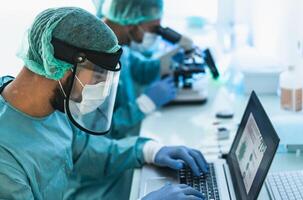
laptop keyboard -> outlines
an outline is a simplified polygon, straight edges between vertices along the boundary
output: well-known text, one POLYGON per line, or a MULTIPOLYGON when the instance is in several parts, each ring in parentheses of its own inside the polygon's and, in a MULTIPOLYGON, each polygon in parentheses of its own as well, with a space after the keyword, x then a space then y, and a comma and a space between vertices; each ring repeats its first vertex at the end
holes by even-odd
POLYGON ((291 171, 287 172, 282 172, 269 174, 266 181, 266 184, 269 190, 271 190, 275 200, 303 200, 303 171, 291 171))
POLYGON ((216 176, 214 167, 213 163, 209 163, 209 173, 205 174, 203 174, 199 177, 195 177, 189 167, 182 169, 179 171, 180 183, 182 184, 186 184, 194 188, 202 193, 205 197, 205 199, 210 200, 219 200, 219 189, 218 191, 216 176))

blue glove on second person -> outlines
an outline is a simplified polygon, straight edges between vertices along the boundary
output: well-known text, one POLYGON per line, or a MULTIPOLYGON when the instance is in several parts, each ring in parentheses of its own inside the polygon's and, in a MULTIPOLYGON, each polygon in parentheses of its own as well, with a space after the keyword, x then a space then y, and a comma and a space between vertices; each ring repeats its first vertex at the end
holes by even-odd
POLYGON ((201 173, 208 173, 208 164, 200 151, 181 146, 172 146, 170 147, 165 147, 161 148, 157 154, 156 153, 154 164, 159 166, 168 167, 177 170, 179 170, 184 167, 184 164, 188 165, 191 169, 192 170, 194 175, 199 177, 201 173))
POLYGON ((150 193, 141 199, 144 200, 203 200, 204 198, 202 194, 193 188, 183 184, 174 185, 170 184, 168 184, 156 191, 150 193))
POLYGON ((164 79, 156 82, 146 89, 145 93, 155 104, 157 108, 158 108, 166 104, 174 99, 175 99, 177 90, 175 86, 175 84, 172 77, 168 77, 164 79))

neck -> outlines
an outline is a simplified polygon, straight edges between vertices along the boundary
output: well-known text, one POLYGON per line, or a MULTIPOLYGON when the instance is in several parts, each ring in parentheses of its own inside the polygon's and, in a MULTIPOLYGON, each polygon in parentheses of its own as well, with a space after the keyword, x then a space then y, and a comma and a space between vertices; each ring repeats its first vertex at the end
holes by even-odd
POLYGON ((51 92, 50 88, 56 88, 56 81, 44 78, 44 77, 35 74, 26 68, 24 67, 18 75, 15 80, 11 82, 8 86, 7 85, 1 95, 13 106, 17 109, 31 116, 36 117, 44 117, 52 113, 54 110, 50 102, 51 99, 54 94, 51 92))
POLYGON ((105 22, 113 31, 117 37, 120 45, 128 45, 130 41, 129 40, 128 31, 127 33, 127 28, 124 26, 122 26, 116 23, 111 21, 111 20, 105 18, 104 20, 104 24, 105 22))

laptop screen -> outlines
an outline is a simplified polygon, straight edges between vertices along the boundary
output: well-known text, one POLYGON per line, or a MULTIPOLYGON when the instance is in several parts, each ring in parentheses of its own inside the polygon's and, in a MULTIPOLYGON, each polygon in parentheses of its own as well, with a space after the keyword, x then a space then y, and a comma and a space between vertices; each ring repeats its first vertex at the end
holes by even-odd
POLYGON ((261 189, 279 143, 279 139, 269 119, 255 93, 253 92, 245 111, 233 144, 229 153, 227 160, 230 170, 237 199, 250 200, 257 199, 259 193, 261 189))

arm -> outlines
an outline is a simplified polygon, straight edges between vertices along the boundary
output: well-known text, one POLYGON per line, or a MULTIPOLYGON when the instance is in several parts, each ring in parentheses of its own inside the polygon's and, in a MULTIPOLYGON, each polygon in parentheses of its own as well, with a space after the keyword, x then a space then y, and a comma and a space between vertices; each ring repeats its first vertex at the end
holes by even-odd
POLYGON ((139 167, 144 164, 143 148, 144 144, 148 141, 148 139, 135 137, 131 137, 120 140, 112 140, 105 137, 95 136, 89 135, 82 132, 77 132, 79 133, 75 133, 73 143, 73 153, 74 167, 75 173, 81 177, 82 181, 93 180, 97 180, 101 178, 106 178, 107 176, 116 175, 128 169, 139 167))
MULTIPOLYGON (((4 174, 0 172, 0 198, 3 199, 20 200, 27 199, 29 200, 34 199, 31 189, 28 184, 25 183, 24 180, 19 180, 12 177, 6 174, 4 174)), ((6 170, 11 170, 12 173, 16 172, 13 170, 15 169, 8 169, 6 170)))
POLYGON ((153 112, 156 108, 155 104, 154 103, 149 97, 144 94, 142 94, 137 98, 135 102, 129 102, 117 107, 114 112, 113 117, 112 129, 111 133, 110 133, 113 138, 117 139, 125 137, 128 131, 129 130, 140 125, 145 116, 153 112))
POLYGON ((160 74, 160 60, 158 59, 148 58, 137 52, 130 50, 130 54, 129 58, 131 67, 130 65, 131 74, 134 80, 140 84, 145 85, 149 84, 159 78, 160 74))
POLYGON ((140 109, 137 103, 135 102, 128 102, 123 105, 119 106, 115 109, 113 114, 112 129, 110 133, 112 137, 117 139, 125 137, 127 132, 132 128, 140 124, 145 117, 145 115, 140 109))
MULTIPOLYGON (((133 88, 127 86, 127 81, 123 81, 124 84, 119 85, 115 105, 112 122, 112 130, 110 134, 112 138, 119 139, 125 137, 130 130, 134 130, 134 128, 139 128, 142 121, 149 113, 153 112, 156 108, 154 103, 147 97, 143 94, 136 99, 136 96, 133 94, 127 94, 133 92, 133 88)), ((127 74, 123 77, 126 79, 127 74)), ((136 134, 139 135, 139 132, 136 134)))

